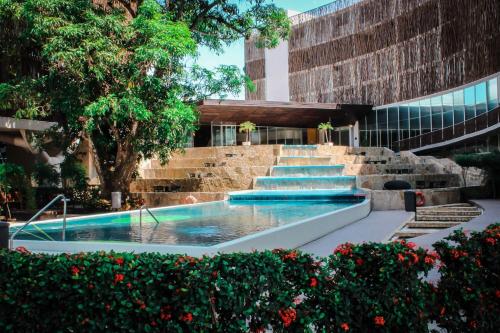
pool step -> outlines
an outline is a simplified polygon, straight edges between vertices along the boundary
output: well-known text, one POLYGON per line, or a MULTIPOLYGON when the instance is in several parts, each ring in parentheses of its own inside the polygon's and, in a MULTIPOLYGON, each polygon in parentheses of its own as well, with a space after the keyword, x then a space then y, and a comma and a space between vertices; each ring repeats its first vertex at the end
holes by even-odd
POLYGON ((311 176, 338 176, 342 175, 344 167, 343 165, 326 165, 304 166, 292 166, 289 165, 285 166, 273 166, 271 172, 271 176, 287 176, 291 177, 294 176, 298 177, 311 176))
POLYGON ((331 165, 331 157, 313 156, 306 157, 302 156, 280 156, 278 159, 278 166, 302 166, 325 165, 331 165))
POLYGON ((470 216, 450 215, 432 215, 426 216, 418 215, 417 220, 420 221, 443 221, 466 222, 470 221, 474 216, 470 216))
POLYGON ((257 177, 254 181, 254 189, 259 190, 294 190, 317 189, 352 189, 356 187, 356 176, 330 176, 328 177, 257 177))

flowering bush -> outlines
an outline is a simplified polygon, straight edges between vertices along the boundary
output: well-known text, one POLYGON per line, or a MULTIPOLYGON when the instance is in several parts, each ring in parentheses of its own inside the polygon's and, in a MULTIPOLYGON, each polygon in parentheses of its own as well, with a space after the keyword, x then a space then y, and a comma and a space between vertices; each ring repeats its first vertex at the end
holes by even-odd
POLYGON ((500 326, 500 263, 499 259, 500 249, 500 224, 490 225, 484 232, 474 232, 469 235, 460 230, 454 233, 444 241, 439 242, 434 245, 441 259, 440 271, 441 277, 438 286, 438 300, 436 320, 441 327, 445 328, 450 332, 494 332, 499 330, 500 326))
POLYGON ((432 267, 435 259, 434 255, 422 249, 417 249, 414 244, 402 241, 388 244, 380 244, 372 243, 357 245, 345 244, 340 245, 328 259, 320 281, 324 286, 320 294, 315 295, 318 300, 320 314, 316 321, 317 331, 358 332, 427 332, 427 323, 430 317, 430 300, 432 300, 432 287, 422 279, 432 267))
POLYGON ((437 289, 422 279, 439 260, 437 255, 405 242, 382 244, 340 245, 329 258, 317 259, 294 250, 276 250, 244 254, 238 253, 199 258, 177 255, 114 253, 100 253, 48 256, 30 253, 21 248, 16 251, 0 251, 0 332, 257 332, 262 333, 269 329, 277 332, 428 332, 427 324, 437 317, 440 325, 454 332, 485 328, 492 332, 498 325, 498 226, 469 237, 459 234, 453 236, 456 246, 438 242, 437 249, 442 258, 442 280, 437 289), (462 294, 462 288, 473 288, 472 293, 462 294))

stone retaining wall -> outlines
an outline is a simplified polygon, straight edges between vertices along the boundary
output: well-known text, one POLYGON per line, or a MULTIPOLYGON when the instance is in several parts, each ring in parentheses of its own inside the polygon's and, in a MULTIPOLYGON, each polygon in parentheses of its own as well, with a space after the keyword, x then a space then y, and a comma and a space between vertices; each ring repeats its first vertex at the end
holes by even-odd
MULTIPOLYGON (((404 191, 395 191, 373 190, 368 192, 370 192, 370 196, 372 200, 372 209, 377 211, 380 210, 405 210, 404 197, 404 191)), ((456 187, 454 188, 432 189, 424 189, 419 191, 423 192, 425 200, 425 206, 431 206, 449 204, 461 202, 460 188, 456 187)))

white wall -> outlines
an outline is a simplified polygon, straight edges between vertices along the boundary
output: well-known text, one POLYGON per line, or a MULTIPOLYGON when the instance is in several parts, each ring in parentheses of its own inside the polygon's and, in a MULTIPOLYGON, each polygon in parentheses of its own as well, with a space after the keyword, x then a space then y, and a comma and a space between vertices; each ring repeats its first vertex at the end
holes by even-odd
POLYGON ((265 72, 266 76, 265 85, 265 95, 267 101, 272 101, 289 102, 288 60, 288 41, 282 41, 276 48, 270 49, 265 49, 265 72))

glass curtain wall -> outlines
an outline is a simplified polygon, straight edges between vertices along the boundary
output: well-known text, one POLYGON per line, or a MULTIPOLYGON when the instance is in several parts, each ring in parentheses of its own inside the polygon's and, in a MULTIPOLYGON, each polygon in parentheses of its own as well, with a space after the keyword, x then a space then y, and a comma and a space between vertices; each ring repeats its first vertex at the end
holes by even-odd
MULTIPOLYGON (((377 107, 365 117, 364 121, 360 125, 361 146, 393 148, 395 142, 441 130, 448 135, 460 136, 468 132, 469 126, 461 132, 460 125, 471 119, 474 131, 479 128, 479 121, 472 120, 499 107, 499 87, 498 83, 500 76, 496 77, 471 85, 428 98, 424 98, 407 103, 396 105, 377 107)), ((440 133, 432 133, 433 139, 440 133)), ((427 144, 422 141, 422 145, 427 144)), ((496 122, 500 121, 495 118, 496 122)))

